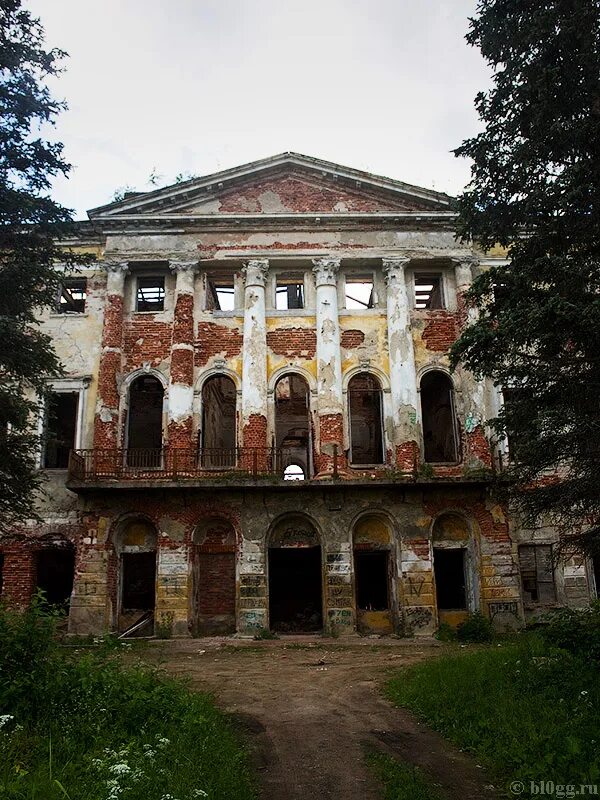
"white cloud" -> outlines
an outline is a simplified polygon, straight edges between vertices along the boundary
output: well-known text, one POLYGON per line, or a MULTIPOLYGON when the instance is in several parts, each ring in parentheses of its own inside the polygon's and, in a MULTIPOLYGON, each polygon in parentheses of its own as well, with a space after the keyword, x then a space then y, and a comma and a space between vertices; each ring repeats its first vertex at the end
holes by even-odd
POLYGON ((225 0, 51 0, 27 0, 27 6, 43 20, 48 44, 68 51, 67 71, 52 83, 55 96, 65 97, 71 109, 59 117, 54 134, 65 144, 65 155, 74 166, 69 180, 56 180, 55 197, 83 217, 85 210, 109 201, 116 188, 127 184, 143 190, 153 167, 169 182, 180 172, 204 174, 290 149, 450 193, 457 193, 468 179, 469 165, 449 152, 479 128, 472 99, 488 83, 488 71, 478 52, 463 41, 476 0, 225 0))

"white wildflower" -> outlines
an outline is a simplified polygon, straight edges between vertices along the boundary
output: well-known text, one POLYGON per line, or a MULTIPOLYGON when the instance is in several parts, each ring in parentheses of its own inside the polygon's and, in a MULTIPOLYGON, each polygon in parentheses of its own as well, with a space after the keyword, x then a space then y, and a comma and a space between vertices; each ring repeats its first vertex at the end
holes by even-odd
POLYGON ((131 768, 128 764, 124 763, 118 763, 113 765, 109 768, 109 772, 116 775, 125 775, 131 773, 131 768))
POLYGON ((14 719, 14 715, 8 714, 4 714, 6 715, 0 715, 0 729, 6 725, 9 722, 14 719))

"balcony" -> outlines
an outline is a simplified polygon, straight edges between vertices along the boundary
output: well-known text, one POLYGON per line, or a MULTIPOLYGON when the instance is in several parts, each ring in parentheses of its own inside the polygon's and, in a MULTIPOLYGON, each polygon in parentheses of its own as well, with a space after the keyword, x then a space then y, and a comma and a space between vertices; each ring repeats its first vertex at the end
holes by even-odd
MULTIPOLYGON (((89 487, 145 486, 177 484, 224 483, 229 485, 264 480, 270 483, 275 479, 300 482, 307 478, 301 468, 287 469, 298 464, 298 448, 263 448, 241 447, 225 449, 210 448, 194 449, 165 447, 160 449, 101 449, 71 450, 69 457, 67 486, 74 489, 89 487)), ((336 454, 332 477, 337 477, 338 471, 336 454)))

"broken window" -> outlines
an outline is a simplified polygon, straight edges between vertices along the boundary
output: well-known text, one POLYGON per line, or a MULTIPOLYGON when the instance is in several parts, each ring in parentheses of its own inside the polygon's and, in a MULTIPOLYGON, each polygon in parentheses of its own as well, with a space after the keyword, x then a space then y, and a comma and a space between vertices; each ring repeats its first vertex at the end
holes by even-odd
POLYGON ((75 445, 79 396, 79 392, 53 392, 48 395, 46 403, 46 413, 44 453, 43 466, 48 469, 64 469, 68 468, 69 454, 75 445))
POLYGON ((421 381, 420 391, 424 446, 424 460, 428 463, 456 463, 458 459, 458 447, 452 382, 445 373, 438 371, 430 371, 425 374, 421 381))
POLYGON ((362 309, 373 308, 375 304, 374 286, 372 273, 364 275, 346 275, 345 280, 345 309, 362 309))
POLYGON ((519 558, 521 574, 523 597, 525 604, 550 604, 556 602, 556 595, 552 557, 552 545, 521 545, 519 549, 519 558))
POLYGON ((424 275, 416 273, 414 278, 415 296, 415 308, 420 309, 440 309, 444 308, 442 288, 442 275, 424 275))
POLYGON ((229 276, 210 278, 207 279, 206 310, 227 311, 231 311, 235 309, 235 288, 233 275, 229 276))
POLYGON ((162 455, 163 399, 164 391, 162 384, 154 375, 142 375, 133 381, 129 390, 129 399, 127 441, 127 465, 139 468, 155 468, 160 466, 162 455))
POLYGON ((372 611, 380 611, 389 609, 388 562, 390 553, 386 550, 378 550, 356 549, 354 553, 354 559, 356 586, 357 606, 359 610, 372 611))
POLYGON ((284 480, 288 480, 292 481, 305 479, 305 474, 303 469, 300 465, 296 464, 290 464, 285 468, 284 473, 284 480))
POLYGON ((201 440, 201 466, 211 468, 235 466, 236 460, 236 400, 237 394, 235 384, 230 377, 217 375, 207 379, 202 388, 202 417, 201 440))
POLYGON ((74 547, 64 547, 39 550, 35 555, 36 581, 36 588, 42 592, 46 603, 53 605, 67 607, 73 588, 75 561, 74 547))
POLYGON ((307 383, 301 375, 292 373, 281 377, 277 382, 274 393, 275 399, 275 444, 281 462, 280 467, 287 479, 291 479, 286 471, 292 465, 301 468, 304 475, 308 475, 310 460, 310 428, 309 405, 309 388, 307 383))
POLYGON ((87 287, 87 283, 86 279, 69 279, 62 282, 59 292, 55 309, 56 313, 64 314, 83 313, 85 309, 87 287))
POLYGON ((302 281, 278 279, 276 285, 276 308, 279 310, 300 309, 304 309, 304 285, 302 281))
POLYGON ((136 305, 136 311, 141 312, 158 312, 164 310, 165 294, 165 276, 141 276, 137 278, 136 305))
POLYGON ((465 558, 466 552, 465 548, 434 548, 434 570, 437 604, 438 610, 467 610, 467 604, 465 558))
POLYGON ((348 395, 350 426, 350 460, 353 465, 372 465, 384 463, 383 433, 382 422, 382 395, 380 383, 374 376, 366 373, 360 373, 351 379, 348 386, 348 395))

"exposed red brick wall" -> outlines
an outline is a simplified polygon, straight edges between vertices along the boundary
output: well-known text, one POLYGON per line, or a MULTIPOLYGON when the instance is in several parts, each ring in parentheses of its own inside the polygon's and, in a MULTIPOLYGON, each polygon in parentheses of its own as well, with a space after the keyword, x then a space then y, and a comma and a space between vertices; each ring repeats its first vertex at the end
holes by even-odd
POLYGON ((447 352, 455 341, 459 333, 458 326, 459 321, 455 313, 441 310, 428 312, 428 323, 423 331, 422 336, 424 342, 429 350, 437 352, 447 352))
POLYGON ((356 330, 345 330, 341 332, 341 347, 348 349, 352 349, 357 347, 364 343, 365 337, 364 331, 356 330))
MULTIPOLYGON (((123 333, 123 298, 119 295, 109 295, 106 302, 103 327, 102 342, 103 351, 100 360, 98 378, 98 397, 102 405, 114 410, 118 408, 119 398, 117 383, 117 375, 121 372, 122 364, 121 350, 123 333), (103 348, 111 348, 106 353, 103 348)), ((117 428, 118 422, 116 412, 110 421, 103 422, 97 414, 94 423, 94 446, 98 448, 106 448, 115 447, 117 442, 117 428)))
POLYGON ((170 371, 172 383, 179 383, 191 386, 193 385, 194 369, 194 354, 193 350, 182 348, 172 349, 171 358, 171 366, 170 371))
POLYGON ((2 552, 4 556, 2 592, 2 599, 13 606, 23 607, 29 604, 33 594, 35 582, 35 563, 33 553, 30 548, 23 544, 15 544, 2 547, 2 552))
POLYGON ((123 309, 123 297, 120 295, 107 295, 104 316, 102 343, 102 347, 120 347, 122 339, 123 309))
POLYGON ((260 448, 255 457, 252 451, 244 452, 242 459, 244 468, 252 470, 256 464, 258 472, 263 472, 267 471, 268 464, 267 437, 267 421, 264 416, 257 414, 252 414, 243 429, 243 444, 244 448, 260 448))
POLYGON ((396 447, 396 469, 403 471, 412 472, 419 463, 420 451, 419 444, 415 441, 407 441, 396 447))
POLYGON ((337 444, 338 448, 338 469, 343 470, 347 468, 347 461, 346 454, 343 449, 343 416, 340 414, 327 414, 319 417, 319 432, 320 446, 319 451, 316 455, 316 464, 318 472, 331 472, 333 468, 333 455, 326 451, 330 450, 332 444, 337 444))
POLYGON ((466 442, 467 458, 469 457, 480 460, 486 467, 492 468, 492 457, 489 442, 481 425, 479 425, 471 432, 465 435, 466 442))
POLYGON ((126 321, 124 325, 123 347, 125 364, 124 368, 127 373, 141 367, 144 362, 149 362, 151 366, 155 367, 169 358, 172 339, 172 328, 169 323, 156 320, 150 315, 142 317, 136 317, 126 321))
POLYGON ((363 189, 355 191, 333 184, 327 185, 325 181, 311 182, 301 176, 279 177, 259 180, 224 192, 219 197, 220 203, 219 212, 224 213, 259 213, 266 210, 262 207, 261 196, 266 192, 277 194, 284 208, 292 212, 333 212, 338 203, 344 203, 347 211, 370 212, 393 210, 406 210, 417 207, 426 208, 424 204, 413 202, 409 205, 398 201, 380 197, 363 189))
POLYGON ((202 321, 198 326, 198 337, 195 343, 196 355, 196 362, 199 367, 207 364, 208 360, 216 355, 223 354, 225 358, 231 358, 240 355, 242 348, 243 336, 239 328, 232 328, 214 323, 202 321))
POLYGON ((179 294, 176 300, 174 316, 173 333, 172 338, 174 343, 185 343, 192 344, 194 337, 194 328, 193 311, 194 297, 190 294, 179 294))
POLYGON ((295 357, 310 358, 314 358, 316 350, 316 331, 313 329, 294 327, 296 328, 282 328, 272 331, 267 332, 266 338, 268 346, 273 353, 291 358, 295 357))
POLYGON ((235 554, 230 552, 219 553, 197 552, 199 589, 198 594, 198 613, 205 615, 235 615, 236 590, 235 561, 235 554))
MULTIPOLYGON (((192 435, 193 431, 192 418, 190 417, 180 422, 171 422, 168 427, 168 444, 170 448, 185 448, 187 451, 193 450, 195 443, 192 435)), ((185 467, 186 461, 182 464, 178 465, 180 469, 185 467)), ((190 459, 190 453, 188 452, 185 457, 190 459)))

